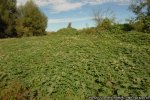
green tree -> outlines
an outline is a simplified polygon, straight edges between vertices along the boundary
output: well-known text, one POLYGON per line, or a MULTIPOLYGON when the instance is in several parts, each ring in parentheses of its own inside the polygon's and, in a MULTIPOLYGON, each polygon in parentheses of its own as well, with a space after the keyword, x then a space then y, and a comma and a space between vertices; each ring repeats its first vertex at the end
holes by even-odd
POLYGON ((23 36, 35 36, 44 35, 47 33, 45 32, 47 25, 47 17, 43 14, 45 13, 42 13, 36 4, 32 1, 29 1, 23 6, 18 7, 18 17, 16 21, 17 25, 16 27, 18 36, 20 37, 23 36))
POLYGON ((0 0, 0 38, 11 37, 16 36, 15 24, 16 14, 16 0, 0 0))
POLYGON ((145 32, 149 33, 150 31, 150 0, 140 0, 138 1, 137 1, 131 4, 129 8, 131 9, 131 10, 136 16, 133 20, 132 18, 132 23, 134 28, 139 31, 139 30, 145 32))

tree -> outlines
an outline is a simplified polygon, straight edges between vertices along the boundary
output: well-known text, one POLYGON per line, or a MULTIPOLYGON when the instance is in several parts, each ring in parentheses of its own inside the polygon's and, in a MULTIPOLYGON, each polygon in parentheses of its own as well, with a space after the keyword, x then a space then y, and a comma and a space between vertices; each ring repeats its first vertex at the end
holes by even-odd
POLYGON ((101 26, 101 25, 104 21, 104 24, 107 20, 107 23, 109 19, 109 22, 113 23, 115 20, 115 14, 113 13, 114 12, 109 9, 104 10, 100 9, 96 9, 94 10, 93 11, 93 19, 95 22, 97 26, 101 26))
POLYGON ((15 26, 16 12, 16 0, 0 0, 0 38, 11 37, 13 37, 17 35, 16 33, 15 26))
POLYGON ((45 13, 42 13, 36 4, 32 1, 28 1, 24 6, 20 6, 18 9, 18 17, 17 22, 16 20, 17 25, 16 27, 18 36, 35 36, 44 35, 46 34, 46 30, 45 32, 47 25, 47 17, 43 14, 45 13))
POLYGON ((135 2, 131 3, 131 5, 129 7, 133 12, 136 16, 136 19, 140 19, 142 17, 146 16, 150 16, 150 0, 138 0, 135 2))
POLYGON ((100 27, 101 30, 107 30, 111 28, 112 23, 110 19, 107 18, 103 19, 103 20, 99 26, 97 27, 100 27))
POLYGON ((133 2, 129 7, 129 8, 136 16, 133 20, 132 18, 132 23, 135 29, 138 30, 149 33, 150 31, 150 0, 138 0, 140 1, 133 2), (138 25, 139 27, 140 28, 137 27, 138 25), (139 25, 140 23, 140 27, 139 25))

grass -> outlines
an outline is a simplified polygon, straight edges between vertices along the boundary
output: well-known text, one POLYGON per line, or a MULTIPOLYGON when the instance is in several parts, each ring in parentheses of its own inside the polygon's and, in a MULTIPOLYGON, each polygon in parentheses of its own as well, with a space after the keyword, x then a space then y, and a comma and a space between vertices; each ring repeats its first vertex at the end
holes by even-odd
POLYGON ((150 96, 150 35, 142 33, 136 33, 132 32, 130 33, 118 34, 114 34, 104 33, 99 35, 95 34, 64 35, 60 34, 51 34, 50 36, 36 37, 25 38, 11 39, 1 39, 0 42, 0 99, 9 98, 20 98, 25 99, 29 98, 50 99, 62 99, 62 98, 70 100, 71 99, 80 100, 88 98, 90 96, 150 96))

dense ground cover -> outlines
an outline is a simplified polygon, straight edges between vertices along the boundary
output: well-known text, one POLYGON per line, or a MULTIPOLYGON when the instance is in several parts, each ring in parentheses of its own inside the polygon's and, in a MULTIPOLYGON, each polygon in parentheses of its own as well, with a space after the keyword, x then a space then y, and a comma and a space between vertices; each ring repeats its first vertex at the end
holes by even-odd
POLYGON ((10 97, 35 98, 40 98, 44 99, 49 98, 56 98, 60 99, 64 98, 70 100, 70 98, 75 99, 84 99, 90 96, 150 96, 150 35, 142 33, 136 33, 132 32, 119 34, 113 34, 109 33, 97 34, 81 34, 75 35, 51 34, 50 36, 36 37, 13 39, 1 39, 0 42, 0 94, 1 98, 10 97))

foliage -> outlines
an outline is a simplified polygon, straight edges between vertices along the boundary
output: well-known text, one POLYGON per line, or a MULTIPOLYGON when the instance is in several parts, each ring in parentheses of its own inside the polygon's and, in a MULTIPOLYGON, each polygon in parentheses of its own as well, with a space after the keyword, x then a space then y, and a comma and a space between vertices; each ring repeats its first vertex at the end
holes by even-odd
POLYGON ((20 6, 18 9, 18 19, 16 21, 17 25, 16 27, 18 36, 20 37, 23 36, 34 36, 45 35, 46 32, 45 32, 47 25, 47 18, 40 10, 37 6, 37 5, 32 2, 34 1, 28 1, 24 6, 20 6))
POLYGON ((129 31, 133 30, 133 26, 128 23, 123 23, 125 24, 121 24, 123 25, 122 30, 125 31, 129 31))
POLYGON ((98 31, 99 30, 93 27, 90 28, 85 28, 81 30, 77 31, 80 33, 78 34, 97 34, 98 31))
POLYGON ((138 0, 136 1, 134 1, 129 7, 130 10, 134 12, 133 13, 137 15, 136 18, 137 20, 141 19, 146 16, 150 16, 150 1, 148 0, 140 0, 142 1, 138 0))
POLYGON ((140 31, 150 33, 150 1, 148 0, 144 0, 142 1, 138 1, 130 5, 130 7, 129 7, 133 12, 136 16, 136 17, 137 18, 133 19, 132 20, 133 24, 132 22, 134 28, 136 28, 134 29, 140 31))
POLYGON ((95 22, 97 26, 101 25, 102 21, 103 22, 108 21, 108 18, 110 22, 114 23, 115 21, 115 15, 113 11, 109 9, 104 10, 102 9, 95 9, 93 12, 93 19, 95 22), (103 21, 103 20, 104 20, 105 21, 103 21))
POLYGON ((129 25, 131 24, 126 23, 124 24, 116 24, 112 25, 109 29, 110 33, 115 33, 116 34, 117 33, 119 34, 122 33, 120 34, 133 30, 133 26, 129 25))
POLYGON ((110 19, 106 18, 105 19, 104 18, 102 22, 98 24, 97 28, 99 28, 101 30, 109 30, 110 29, 112 25, 112 21, 110 19))
MULTIPOLYGON (((66 35, 60 33, 54 34, 50 36, 38 37, 25 38, 17 39, 6 39, 0 40, 0 91, 0 99, 6 93, 7 95, 10 90, 12 95, 20 93, 24 93, 24 91, 28 90, 32 91, 27 93, 24 97, 29 97, 33 100, 35 96, 36 98, 45 100, 49 99, 53 99, 78 100, 83 100, 88 99, 89 96, 150 96, 150 61, 150 35, 132 31, 130 32, 125 32, 121 34, 115 33, 110 34, 108 33, 104 33, 99 35, 95 33, 97 35, 89 34, 77 34, 67 35, 70 33, 66 33, 66 35), (13 83, 12 80, 17 80, 13 83), (18 88, 15 85, 18 84, 18 88), (23 89, 19 89, 21 87, 23 89)), ((65 32, 69 31, 66 28, 65 32)))
POLYGON ((10 81, 5 84, 6 86, 3 88, 1 88, 2 93, 1 91, 0 93, 1 97, 0 98, 3 100, 7 99, 12 100, 20 99, 18 100, 22 99, 20 100, 33 99, 37 99, 37 93, 26 87, 21 83, 17 80, 12 80, 10 81))
POLYGON ((45 30, 47 26, 47 18, 33 2, 32 0, 27 2, 24 6, 19 6, 21 7, 16 8, 16 0, 1 0, 0 7, 0 38, 14 37, 19 36, 17 37, 26 36, 33 36, 44 35, 46 34, 45 30))
POLYGON ((120 34, 124 33, 123 27, 124 28, 122 24, 115 24, 114 26, 113 24, 109 30, 109 33, 112 34, 120 34))
POLYGON ((16 0, 0 0, 0 38, 12 37, 16 36, 15 26, 16 12, 16 0))
POLYGON ((142 32, 144 27, 144 23, 143 20, 139 20, 141 21, 134 22, 132 25, 134 29, 135 30, 139 32, 142 32))
POLYGON ((150 33, 150 16, 149 16, 145 17, 145 19, 143 21, 144 24, 143 31, 147 33, 150 33))
POLYGON ((65 34, 71 35, 78 34, 78 30, 74 28, 70 28, 72 27, 68 28, 63 28, 57 31, 58 34, 62 34, 67 35, 65 34))
POLYGON ((114 12, 109 9, 104 10, 100 9, 95 9, 93 12, 93 20, 95 21, 97 29, 102 31, 107 30, 109 30, 111 27, 115 22, 115 16, 114 12))

